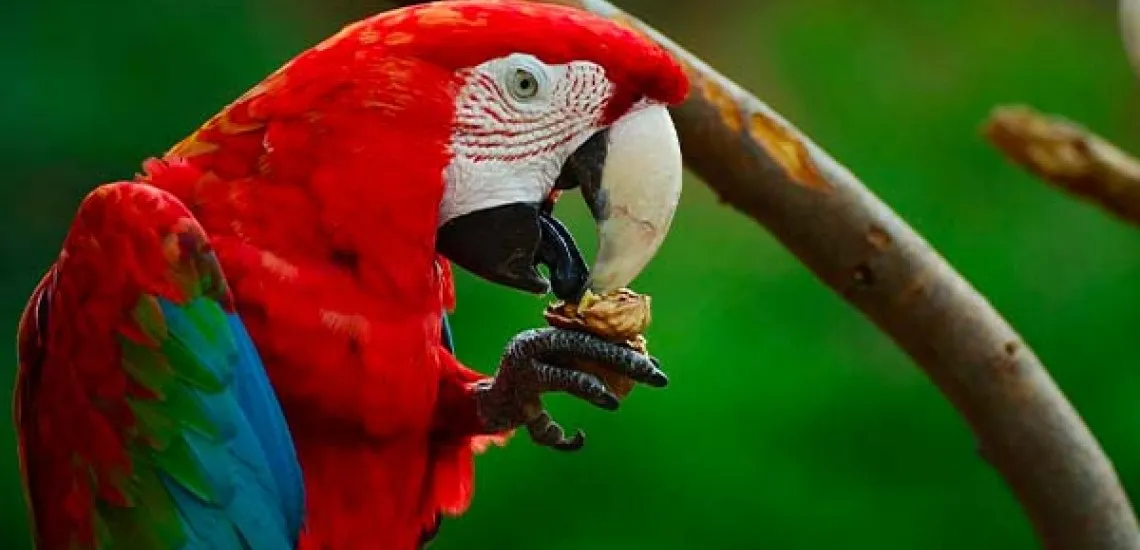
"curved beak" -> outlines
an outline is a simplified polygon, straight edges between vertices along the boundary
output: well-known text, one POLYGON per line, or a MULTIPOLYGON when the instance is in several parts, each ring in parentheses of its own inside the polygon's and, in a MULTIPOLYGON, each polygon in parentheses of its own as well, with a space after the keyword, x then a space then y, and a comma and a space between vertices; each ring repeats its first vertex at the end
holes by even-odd
POLYGON ((437 232, 437 250, 461 267, 484 279, 538 295, 551 290, 561 300, 577 302, 588 288, 599 294, 629 285, 654 256, 669 230, 681 191, 682 164, 679 140, 665 106, 652 105, 632 112, 590 138, 566 161, 556 183, 556 189, 580 188, 597 226, 599 249, 591 275, 570 232, 551 214, 553 203, 515 203, 474 211, 449 220, 437 232), (535 268, 545 264, 550 274, 549 281, 535 268))
POLYGON ((587 286, 596 293, 603 293, 627 286, 636 278, 655 255, 668 232, 680 198, 682 177, 682 159, 679 141, 667 107, 654 105, 630 113, 583 145, 564 168, 563 177, 576 178, 576 182, 559 181, 560 188, 578 184, 597 224, 598 251, 587 286))

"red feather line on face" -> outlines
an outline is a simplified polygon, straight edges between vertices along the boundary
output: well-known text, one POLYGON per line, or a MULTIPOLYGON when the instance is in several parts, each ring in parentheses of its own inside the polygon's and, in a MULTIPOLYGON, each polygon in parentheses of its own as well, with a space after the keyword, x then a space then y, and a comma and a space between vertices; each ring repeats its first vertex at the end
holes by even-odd
POLYGON ((499 75, 489 74, 486 67, 460 71, 464 84, 456 99, 455 133, 452 144, 453 154, 474 162, 493 161, 508 162, 538 157, 563 148, 596 126, 614 89, 598 65, 578 62, 560 66, 563 75, 548 92, 550 105, 539 111, 526 110, 511 102, 497 80, 499 75))

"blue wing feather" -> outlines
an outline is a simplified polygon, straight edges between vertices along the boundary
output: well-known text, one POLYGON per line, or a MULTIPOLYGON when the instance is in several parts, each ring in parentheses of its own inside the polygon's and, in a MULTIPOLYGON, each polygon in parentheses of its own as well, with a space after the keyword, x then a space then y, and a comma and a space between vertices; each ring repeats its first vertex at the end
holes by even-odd
POLYGON ((196 392, 203 412, 217 429, 215 434, 188 432, 185 436, 201 471, 213 490, 212 499, 208 502, 187 491, 175 480, 168 478, 164 480, 189 531, 185 550, 289 549, 295 547, 302 523, 304 495, 300 469, 290 435, 279 404, 265 374, 264 368, 240 317, 235 314, 225 314, 225 327, 204 325, 195 310, 202 307, 217 308, 217 303, 205 296, 182 305, 159 300, 171 337, 182 344, 225 385, 223 391, 215 393, 196 392))
POLYGON ((299 532, 303 524, 304 506, 303 479, 293 442, 273 391, 261 365, 261 361, 244 325, 237 314, 227 314, 228 322, 235 337, 238 351, 242 358, 239 362, 239 369, 243 374, 238 376, 235 389, 238 401, 248 420, 256 428, 255 433, 264 449, 283 502, 285 518, 290 532, 299 532))

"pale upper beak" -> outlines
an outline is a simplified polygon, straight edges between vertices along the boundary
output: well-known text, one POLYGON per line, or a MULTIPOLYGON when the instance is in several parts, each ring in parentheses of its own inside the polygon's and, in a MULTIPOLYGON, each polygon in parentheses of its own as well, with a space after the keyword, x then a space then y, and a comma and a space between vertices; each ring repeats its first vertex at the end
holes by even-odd
POLYGON ((559 299, 577 301, 588 288, 598 294, 630 285, 654 256, 668 233, 681 193, 682 163, 679 141, 666 106, 652 105, 634 110, 586 141, 566 162, 555 186, 560 189, 580 188, 598 227, 598 252, 591 270, 587 268, 569 232, 551 214, 552 205, 515 203, 464 214, 445 223, 437 234, 437 249, 460 266, 488 280, 530 292, 552 291, 559 299), (536 270, 535 265, 546 265, 551 273, 549 282, 536 270))
POLYGON ((682 177, 682 159, 678 137, 668 111, 664 106, 651 106, 632 113, 617 121, 608 132, 608 148, 600 179, 596 188, 583 181, 583 191, 597 224, 599 248, 589 280, 589 288, 598 294, 627 286, 636 278, 655 255, 668 232, 680 198, 682 177))

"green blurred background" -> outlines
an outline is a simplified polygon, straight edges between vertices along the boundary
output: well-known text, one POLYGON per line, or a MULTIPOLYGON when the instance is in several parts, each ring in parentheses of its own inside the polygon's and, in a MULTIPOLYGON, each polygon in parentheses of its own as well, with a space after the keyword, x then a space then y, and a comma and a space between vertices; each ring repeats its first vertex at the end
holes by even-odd
MULTIPOLYGON (((839 548, 1033 548, 1032 534, 1001 479, 977 456, 969 430, 921 373, 876 330, 823 287, 761 228, 724 207, 695 179, 689 181, 673 235, 636 287, 655 296, 655 323, 648 336, 674 382, 666 391, 637 390, 616 417, 557 396, 549 404, 564 424, 589 431, 588 447, 576 456, 537 449, 522 438, 479 459, 475 505, 465 517, 445 523, 436 549, 839 548)), ((622 0, 623 5, 692 49, 780 110, 854 171, 920 231, 1002 310, 1037 351, 1106 447, 1134 498, 1140 498, 1140 372, 1135 347, 1140 318, 1140 233, 1046 188, 1003 162, 978 136, 978 125, 995 103, 1023 102, 1077 119, 1133 151, 1140 151, 1140 97, 1119 43, 1114 2, 1107 0, 703 0, 622 0)), ((385 2, 290 0, 121 0, 113 2, 6 0, 0 10, 0 224, 0 314, 13 332, 24 299, 55 254, 79 199, 94 184, 133 175, 142 159, 161 152, 294 54, 357 18, 388 7, 385 2)), ((453 318, 462 360, 488 371, 505 341, 519 330, 538 324, 543 302, 460 275, 460 310, 453 318)), ((16 550, 29 546, 10 422, 0 423, 0 547, 16 550)), ((589 247, 590 228, 583 208, 564 200, 564 215, 589 247)))

